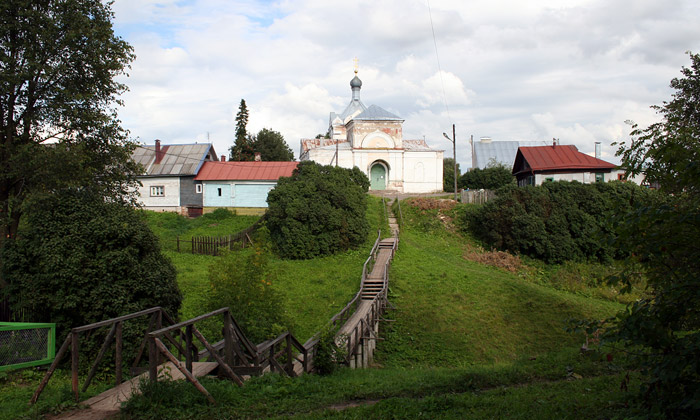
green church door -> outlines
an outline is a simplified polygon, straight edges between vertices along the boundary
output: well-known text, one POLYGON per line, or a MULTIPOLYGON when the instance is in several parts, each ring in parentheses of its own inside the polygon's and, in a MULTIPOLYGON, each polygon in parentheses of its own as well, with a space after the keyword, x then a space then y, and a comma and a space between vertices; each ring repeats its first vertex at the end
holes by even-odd
POLYGON ((370 172, 371 190, 384 190, 386 187, 386 168, 382 164, 376 163, 371 168, 370 172))

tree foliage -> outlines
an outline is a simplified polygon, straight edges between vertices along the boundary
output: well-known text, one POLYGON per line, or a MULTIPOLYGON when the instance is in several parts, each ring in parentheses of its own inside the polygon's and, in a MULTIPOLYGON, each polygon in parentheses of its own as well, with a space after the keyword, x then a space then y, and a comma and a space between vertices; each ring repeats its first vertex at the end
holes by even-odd
POLYGON ((631 183, 613 182, 609 183, 581 184, 577 182, 551 182, 536 187, 532 186, 524 187, 510 186, 500 190, 497 198, 481 206, 468 209, 464 216, 465 227, 489 246, 534 257, 550 263, 560 263, 564 261, 593 259, 602 261, 621 256, 608 241, 613 231, 608 222, 615 212, 629 209, 632 203, 649 199, 650 192, 631 183))
MULTIPOLYGON (((443 161, 443 192, 454 192, 455 184, 455 171, 454 165, 455 161, 454 158, 444 158, 443 161)), ((458 185, 461 171, 460 168, 459 163, 457 163, 457 173, 458 185)))
POLYGON ((476 168, 466 172, 462 175, 459 181, 459 187, 467 189, 482 189, 495 190, 507 185, 514 185, 516 182, 515 177, 512 175, 511 170, 501 165, 497 165, 493 166, 490 166, 484 169, 476 168))
POLYGON ((6 244, 0 256, 3 260, 2 273, 7 284, 6 288, 14 313, 23 315, 24 320, 35 322, 57 322, 60 331, 155 306, 163 306, 171 316, 177 316, 181 301, 181 296, 176 281, 176 272, 170 261, 162 255, 158 240, 134 208, 119 201, 105 200, 101 195, 87 190, 69 189, 42 195, 35 195, 26 202, 27 209, 17 239, 6 244))
POLYGON ((209 268, 208 273, 211 289, 208 305, 211 311, 224 307, 229 307, 232 315, 244 330, 248 339, 255 343, 270 339, 289 329, 289 321, 286 316, 281 295, 273 288, 274 274, 268 267, 268 256, 263 247, 257 246, 234 252, 228 252, 214 262, 209 268))
POLYGON ((135 167, 130 158, 132 143, 128 141, 117 120, 114 105, 119 103, 116 97, 127 89, 124 84, 115 81, 116 76, 123 75, 133 56, 131 47, 112 32, 110 4, 97 0, 4 0, 0 6, 0 130, 0 246, 16 234, 24 207, 23 203, 31 194, 71 186, 98 190, 105 196, 124 199, 134 182, 135 167))
POLYGON ((230 160, 237 161, 252 161, 254 158, 254 154, 251 139, 247 132, 247 126, 249 115, 247 106, 245 100, 241 99, 238 112, 236 116, 236 127, 234 144, 230 149, 230 160))
POLYGON ((260 153, 262 161, 290 161, 294 160, 294 154, 285 141, 283 136, 279 132, 264 128, 251 138, 253 151, 256 153, 260 153))
POLYGON ((332 166, 323 166, 310 161, 304 161, 299 164, 291 177, 280 179, 276 187, 268 195, 268 209, 266 217, 271 238, 279 254, 284 258, 301 259, 330 254, 356 247, 363 243, 367 238, 369 226, 366 216, 367 200, 366 196, 370 183, 366 175, 357 168, 349 169, 332 166))
POLYGON ((628 285, 642 273, 646 278, 652 297, 634 302, 618 317, 617 324, 610 338, 623 341, 639 358, 646 382, 642 390, 643 400, 651 417, 668 418, 700 418, 700 412, 700 292, 700 150, 700 55, 690 53, 691 67, 681 69, 682 77, 671 80, 671 87, 675 90, 671 101, 655 108, 663 120, 644 129, 634 128, 631 141, 620 145, 618 152, 627 171, 633 174, 644 173, 647 181, 658 184, 665 195, 662 201, 638 202, 634 209, 616 219, 618 232, 616 245, 633 256, 619 278, 628 285))

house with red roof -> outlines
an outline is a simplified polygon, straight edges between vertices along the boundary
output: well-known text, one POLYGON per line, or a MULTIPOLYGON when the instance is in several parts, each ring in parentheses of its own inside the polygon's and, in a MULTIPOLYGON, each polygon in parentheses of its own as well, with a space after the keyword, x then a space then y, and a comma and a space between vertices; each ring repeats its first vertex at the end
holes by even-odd
POLYGON ((204 213, 209 212, 217 208, 228 208, 236 210, 238 214, 263 214, 267 207, 267 195, 276 185, 280 177, 290 177, 299 162, 271 162, 255 161, 249 162, 227 161, 219 162, 205 162, 194 180, 202 183, 204 213))
POLYGON ((577 181, 582 183, 605 182, 623 179, 624 172, 616 165, 595 157, 582 153, 573 145, 560 145, 555 142, 550 146, 519 147, 516 155, 512 173, 516 177, 519 186, 534 185, 540 185, 545 182, 552 181, 577 181))

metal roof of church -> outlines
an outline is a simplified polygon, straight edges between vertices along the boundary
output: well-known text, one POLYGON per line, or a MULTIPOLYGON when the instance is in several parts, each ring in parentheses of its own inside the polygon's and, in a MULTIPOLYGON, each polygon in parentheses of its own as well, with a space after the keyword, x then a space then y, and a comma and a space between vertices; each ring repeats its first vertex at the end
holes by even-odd
POLYGON ((380 107, 375 105, 371 105, 371 106, 361 113, 353 118, 353 120, 378 121, 378 120, 385 121, 403 121, 401 118, 387 111, 380 107))
POLYGON ((297 166, 299 162, 248 162, 229 161, 225 162, 205 162, 195 179, 199 181, 251 180, 262 181, 276 181, 281 177, 289 177, 297 166))

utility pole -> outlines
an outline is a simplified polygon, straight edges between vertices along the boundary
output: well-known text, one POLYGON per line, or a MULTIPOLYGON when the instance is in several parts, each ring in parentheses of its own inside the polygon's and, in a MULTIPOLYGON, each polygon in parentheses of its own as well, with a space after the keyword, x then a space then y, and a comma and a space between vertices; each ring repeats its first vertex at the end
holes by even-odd
POLYGON ((443 132, 443 136, 449 140, 453 143, 454 170, 454 200, 457 201, 457 171, 456 148, 455 123, 452 126, 453 130, 452 137, 451 139, 447 134, 443 132))

